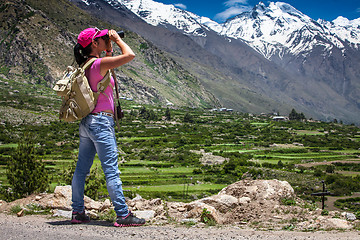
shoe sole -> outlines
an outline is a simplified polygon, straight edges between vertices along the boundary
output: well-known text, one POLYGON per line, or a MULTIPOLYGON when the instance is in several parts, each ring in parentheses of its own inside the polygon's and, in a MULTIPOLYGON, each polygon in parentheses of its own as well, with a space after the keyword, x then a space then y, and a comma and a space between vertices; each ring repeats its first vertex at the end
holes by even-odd
POLYGON ((114 224, 115 227, 135 227, 144 225, 146 223, 140 224, 118 224, 116 221, 114 224))

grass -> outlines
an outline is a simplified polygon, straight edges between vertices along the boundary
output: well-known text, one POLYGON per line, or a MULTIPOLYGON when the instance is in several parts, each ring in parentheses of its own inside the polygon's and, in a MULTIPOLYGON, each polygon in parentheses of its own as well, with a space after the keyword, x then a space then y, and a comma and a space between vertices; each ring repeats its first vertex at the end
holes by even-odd
POLYGON ((293 132, 297 133, 295 134, 302 135, 326 135, 324 134, 326 133, 317 131, 305 130, 297 130, 293 132))
POLYGON ((18 145, 19 144, 13 143, 9 144, 0 144, 0 148, 16 148, 18 145))
POLYGON ((12 214, 16 214, 23 210, 24 211, 23 214, 26 215, 47 215, 51 214, 51 209, 44 209, 38 205, 33 203, 32 203, 25 206, 16 205, 12 207, 11 207, 10 211, 12 214))
MULTIPOLYGON (((183 192, 184 190, 184 185, 188 185, 186 184, 170 184, 170 185, 150 186, 127 187, 124 187, 124 189, 129 190, 134 190, 134 187, 137 191, 156 192, 161 192, 165 191, 174 192, 183 192)), ((216 190, 220 190, 228 185, 222 184, 196 184, 194 185, 189 185, 188 190, 191 191, 199 191, 216 190)))

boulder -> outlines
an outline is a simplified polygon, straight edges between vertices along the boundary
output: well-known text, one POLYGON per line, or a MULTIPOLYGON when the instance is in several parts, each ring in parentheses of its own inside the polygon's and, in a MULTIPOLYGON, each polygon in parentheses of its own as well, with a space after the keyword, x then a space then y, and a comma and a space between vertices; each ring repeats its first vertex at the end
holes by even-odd
POLYGON ((337 229, 342 229, 347 230, 352 228, 352 226, 348 221, 344 219, 334 218, 330 218, 322 216, 321 215, 318 219, 319 228, 322 229, 328 230, 337 229))
POLYGON ((239 199, 239 204, 247 204, 251 202, 251 198, 247 197, 242 197, 240 198, 239 199))
POLYGON ((232 209, 236 206, 237 206, 239 202, 237 198, 230 195, 224 194, 217 194, 219 195, 214 195, 209 197, 198 200, 200 202, 202 202, 213 207, 217 210, 224 213, 232 209))
POLYGON ((267 200, 278 201, 284 198, 289 198, 294 197, 294 191, 290 184, 286 181, 272 180, 243 180, 232 184, 226 187, 219 192, 219 195, 224 194, 230 195, 239 199, 239 198, 248 197, 252 200, 267 200))
POLYGON ((220 224, 223 223, 223 220, 218 211, 212 206, 204 203, 200 201, 195 201, 185 205, 186 209, 187 207, 187 212, 185 216, 187 218, 196 218, 201 220, 204 214, 205 209, 207 213, 206 214, 207 217, 213 219, 216 223, 220 224))
POLYGON ((58 209, 67 210, 69 211, 72 210, 71 203, 72 205, 72 199, 71 201, 72 193, 71 186, 67 185, 69 186, 57 186, 54 191, 54 194, 49 194, 49 195, 38 200, 40 205, 46 208, 58 209))
POLYGON ((154 218, 155 216, 155 211, 151 210, 145 210, 143 211, 134 211, 132 212, 136 217, 146 219, 144 220, 148 221, 154 218))

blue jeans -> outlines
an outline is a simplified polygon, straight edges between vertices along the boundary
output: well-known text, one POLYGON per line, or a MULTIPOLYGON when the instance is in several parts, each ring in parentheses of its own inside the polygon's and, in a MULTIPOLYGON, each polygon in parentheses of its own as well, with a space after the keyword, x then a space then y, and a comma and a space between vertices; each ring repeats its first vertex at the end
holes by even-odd
POLYGON ((120 177, 120 172, 118 166, 118 153, 114 127, 114 122, 113 118, 105 115, 91 115, 91 114, 81 120, 79 130, 80 138, 80 142, 78 160, 72 181, 72 205, 73 211, 80 212, 84 211, 84 194, 85 180, 90 171, 96 153, 98 154, 106 179, 107 189, 115 209, 117 216, 125 216, 128 214, 128 210, 122 188, 122 183, 120 177))

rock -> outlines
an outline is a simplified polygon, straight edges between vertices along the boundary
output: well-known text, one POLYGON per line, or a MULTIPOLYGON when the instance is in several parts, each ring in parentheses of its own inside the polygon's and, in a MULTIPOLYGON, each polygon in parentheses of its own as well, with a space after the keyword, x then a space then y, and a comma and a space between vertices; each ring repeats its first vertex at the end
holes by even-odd
POLYGON ((72 193, 72 189, 70 185, 65 185, 67 186, 57 186, 54 191, 54 195, 57 197, 62 197, 68 199, 70 198, 71 200, 72 193))
POLYGON ((179 207, 177 210, 180 212, 185 212, 186 210, 187 209, 183 207, 179 207))
POLYGON ((238 182, 237 182, 226 187, 219 192, 219 194, 226 194, 238 198, 244 197, 248 197, 252 200, 273 200, 278 201, 284 198, 289 198, 294 196, 294 191, 290 184, 286 181, 272 180, 243 180, 238 182))
MULTIPOLYGON (((50 194, 46 196, 45 196, 38 200, 39 204, 40 205, 44 208, 48 208, 65 210, 69 211, 72 210, 71 203, 72 205, 72 190, 70 185, 66 185, 68 186, 57 186, 54 191, 54 194, 50 194)), ((102 203, 95 201, 90 198, 86 196, 84 196, 84 202, 85 208, 90 210, 94 209, 98 211, 102 208, 102 203)))
POLYGON ((99 211, 101 209, 102 205, 103 204, 97 201, 92 200, 91 198, 85 196, 84 199, 84 204, 86 209, 91 210, 95 210, 99 211))
POLYGON ((162 200, 159 198, 155 199, 150 200, 150 203, 148 204, 156 206, 157 205, 162 205, 162 200))
POLYGON ((42 198, 42 196, 36 196, 35 199, 37 201, 41 200, 42 198))
POLYGON ((69 186, 57 186, 54 191, 54 194, 51 194, 39 200, 41 206, 45 208, 59 209, 66 210, 72 210, 71 203, 72 205, 72 201, 71 199, 72 195, 71 186, 67 185, 69 186))
POLYGON ((136 217, 146 219, 144 220, 148 221, 154 218, 155 216, 155 211, 151 210, 145 210, 143 211, 133 211, 133 212, 136 217))
POLYGON ((139 210, 144 209, 144 205, 145 205, 144 201, 139 201, 139 200, 135 202, 135 204, 134 209, 139 210))
POLYGON ((252 200, 248 197, 241 197, 243 198, 239 198, 239 204, 246 204, 250 202, 252 200))
POLYGON ((201 202, 201 198, 200 200, 187 204, 186 207, 188 211, 186 217, 189 218, 201 218, 201 214, 202 215, 204 210, 208 211, 207 217, 210 218, 211 218, 217 223, 222 223, 223 221, 218 212, 213 206, 201 202))
POLYGON ((22 210, 18 212, 17 215, 18 217, 22 217, 24 214, 24 209, 20 209, 22 210))
POLYGON ((142 200, 143 198, 138 194, 136 194, 136 197, 131 200, 133 201, 142 200))
POLYGON ((181 223, 185 223, 186 225, 186 223, 197 224, 198 222, 198 220, 196 219, 183 219, 182 218, 181 223))
POLYGON ((225 194, 218 194, 220 195, 215 195, 205 198, 198 200, 199 201, 214 207, 216 209, 221 212, 226 212, 235 207, 238 203, 238 199, 235 197, 225 194))
POLYGON ((347 220, 335 218, 325 218, 322 216, 321 215, 318 219, 320 222, 320 228, 327 229, 350 229, 352 228, 351 224, 349 224, 347 220))
POLYGON ((55 217, 63 217, 69 219, 73 218, 72 217, 72 211, 68 211, 57 209, 56 209, 53 214, 52 216, 55 217))
POLYGON ((101 205, 100 211, 104 211, 111 208, 112 204, 111 206, 111 201, 108 199, 107 199, 102 203, 102 207, 101 205))
POLYGON ((357 219, 355 214, 351 213, 346 213, 346 215, 345 216, 348 221, 355 221, 357 219))
POLYGON ((98 219, 98 215, 96 210, 93 209, 93 210, 88 211, 85 213, 89 215, 91 219, 98 219))

